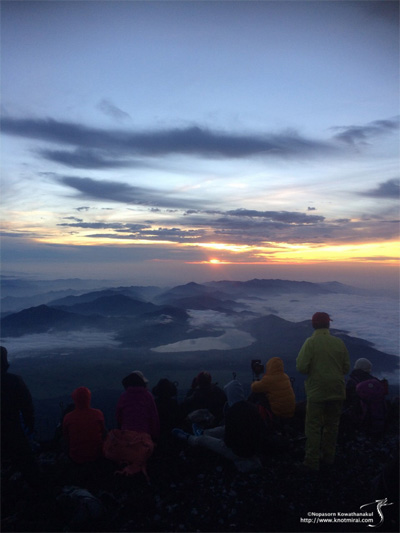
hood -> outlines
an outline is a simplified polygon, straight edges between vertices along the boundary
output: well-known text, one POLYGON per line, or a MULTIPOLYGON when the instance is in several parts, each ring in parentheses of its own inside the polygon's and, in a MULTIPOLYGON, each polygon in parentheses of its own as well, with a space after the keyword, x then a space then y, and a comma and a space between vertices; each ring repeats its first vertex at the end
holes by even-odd
POLYGON ((141 395, 150 393, 151 394, 146 387, 142 386, 128 386, 125 390, 125 392, 126 394, 141 395))
POLYGON ((88 388, 84 387, 80 387, 76 389, 75 389, 72 394, 72 398, 74 402, 76 408, 79 409, 89 408, 90 407, 91 397, 91 392, 88 388))
POLYGON ((244 393, 243 387, 241 383, 237 380, 233 380, 223 387, 227 397, 228 403, 230 407, 239 401, 242 401, 246 399, 244 393))
POLYGON ((272 357, 266 364, 266 374, 283 373, 284 371, 284 365, 283 360, 279 357, 272 357))

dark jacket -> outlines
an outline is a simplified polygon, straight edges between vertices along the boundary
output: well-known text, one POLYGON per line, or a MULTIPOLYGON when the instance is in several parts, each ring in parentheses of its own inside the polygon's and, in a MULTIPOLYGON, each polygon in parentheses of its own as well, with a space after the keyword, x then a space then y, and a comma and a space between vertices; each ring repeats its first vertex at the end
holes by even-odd
POLYGON ((217 384, 212 384, 194 388, 187 396, 182 405, 184 415, 186 415, 193 411, 200 409, 208 409, 213 414, 217 421, 222 420, 224 406, 227 401, 227 397, 223 390, 217 384))
POLYGON ((31 434, 34 429, 34 408, 32 398, 29 390, 22 378, 19 376, 11 373, 2 371, 1 380, 1 412, 2 434, 10 432, 17 432, 21 435, 21 417, 24 424, 31 434))
POLYGON ((262 451, 264 441, 265 442, 267 429, 258 411, 256 405, 246 400, 242 400, 235 403, 227 410, 225 420, 225 434, 224 439, 225 443, 234 453, 240 457, 251 457, 258 452, 262 451))
POLYGON ((357 398, 356 392, 356 388, 357 384, 367 380, 374 379, 372 375, 364 370, 360 369, 354 369, 350 374, 348 379, 346 383, 346 404, 352 404, 357 398))

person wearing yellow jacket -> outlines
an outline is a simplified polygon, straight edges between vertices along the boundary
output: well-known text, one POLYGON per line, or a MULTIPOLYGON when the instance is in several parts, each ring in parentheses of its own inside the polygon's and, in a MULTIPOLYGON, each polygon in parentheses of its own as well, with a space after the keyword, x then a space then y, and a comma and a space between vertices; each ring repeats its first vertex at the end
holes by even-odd
POLYGON ((344 375, 350 371, 350 363, 348 351, 344 343, 341 339, 330 334, 329 328, 331 319, 327 313, 317 311, 312 318, 312 325, 315 330, 312 336, 305 340, 296 360, 296 367, 299 372, 308 375, 305 386, 307 401, 305 425, 306 445, 303 466, 316 471, 320 469, 320 461, 324 464, 333 464, 335 458, 337 437, 343 402, 346 396, 344 375))
POLYGON ((266 372, 260 381, 254 381, 251 386, 252 393, 265 394, 269 403, 271 412, 276 416, 283 418, 291 418, 294 414, 296 405, 295 396, 289 376, 284 371, 284 365, 283 360, 279 357, 273 357, 266 363, 266 372))

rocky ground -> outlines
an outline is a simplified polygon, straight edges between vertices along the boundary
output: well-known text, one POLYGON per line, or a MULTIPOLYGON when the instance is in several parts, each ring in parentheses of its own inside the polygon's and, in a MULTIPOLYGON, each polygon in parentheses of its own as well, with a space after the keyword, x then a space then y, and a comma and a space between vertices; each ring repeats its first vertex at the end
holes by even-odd
POLYGON ((232 463, 206 450, 190 447, 187 443, 168 436, 160 443, 148 464, 149 481, 141 474, 127 478, 115 474, 115 465, 107 462, 84 468, 74 469, 62 453, 45 444, 37 452, 45 480, 39 487, 31 488, 23 480, 18 472, 5 468, 2 473, 2 531, 48 532, 77 531, 121 532, 126 531, 149 532, 222 532, 235 531, 294 532, 367 531, 371 530, 366 523, 345 522, 325 523, 304 521, 316 518, 312 513, 337 513, 349 513, 345 518, 355 520, 353 513, 365 511, 373 512, 373 524, 379 532, 399 531, 398 484, 398 412, 394 412, 383 437, 372 437, 343 425, 341 429, 335 466, 330 470, 311 475, 303 472, 296 465, 303 458, 304 440, 300 427, 291 427, 289 433, 290 440, 282 439, 263 458, 263 468, 257 472, 244 474, 237 471, 232 463), (360 506, 385 498, 390 505, 382 507, 383 523, 375 503, 360 510, 360 506), (383 482, 380 473, 386 472, 383 482))

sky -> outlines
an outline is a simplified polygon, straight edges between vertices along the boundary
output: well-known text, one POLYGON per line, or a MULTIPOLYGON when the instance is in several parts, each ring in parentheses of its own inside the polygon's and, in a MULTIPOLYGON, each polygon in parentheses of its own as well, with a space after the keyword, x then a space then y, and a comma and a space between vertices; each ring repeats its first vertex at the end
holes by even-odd
POLYGON ((399 211, 399 10, 398 1, 98 1, 1 1, 1 177, 2 275, 26 275, 52 279, 68 277, 121 279, 137 284, 155 285, 224 279, 280 278, 315 281, 336 281, 380 288, 398 289, 399 211))

